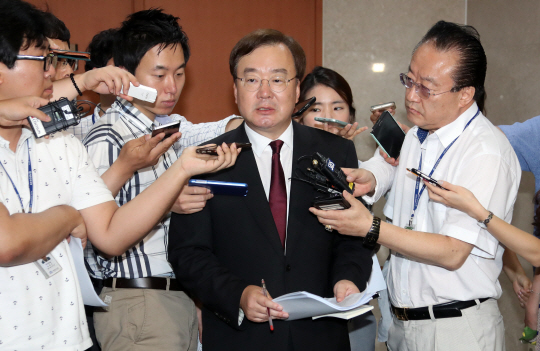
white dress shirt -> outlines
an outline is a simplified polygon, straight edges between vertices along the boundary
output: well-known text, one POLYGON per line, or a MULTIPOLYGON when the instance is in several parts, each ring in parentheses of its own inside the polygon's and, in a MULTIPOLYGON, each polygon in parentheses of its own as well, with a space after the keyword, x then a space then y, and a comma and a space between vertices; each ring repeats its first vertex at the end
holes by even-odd
MULTIPOLYGON (((273 140, 259 134, 245 124, 246 133, 250 141, 259 173, 268 201, 271 181, 272 161, 272 149, 270 144, 273 140)), ((282 140, 284 143, 280 151, 280 158, 285 178, 287 198, 287 218, 289 213, 290 195, 292 166, 293 146, 293 132, 292 121, 288 128, 276 140, 282 140)))
MULTIPOLYGON (((400 163, 395 169, 384 161, 377 151, 372 159, 362 164, 362 168, 369 170, 376 176, 377 184, 374 196, 365 200, 376 201, 392 186, 384 212, 393 219, 393 224, 404 228, 412 217, 416 177, 408 172, 405 168, 419 168, 420 155, 422 154, 422 171, 429 174, 444 149, 460 136, 443 158, 433 174, 433 178, 462 186, 472 191, 481 204, 503 220, 510 222, 521 176, 520 165, 512 148, 505 136, 481 112, 464 131, 465 126, 478 111, 478 107, 475 103, 454 121, 429 135, 421 146, 416 133, 419 127, 413 127, 406 136, 401 152, 400 163)), ((475 245, 470 255, 459 269, 452 271, 436 266, 422 263, 392 251, 388 280, 389 293, 392 304, 397 307, 422 307, 457 300, 463 301, 488 297, 499 298, 502 292, 498 279, 502 266, 503 247, 488 231, 480 228, 475 219, 460 211, 430 200, 425 189, 419 202, 414 221, 415 230, 444 235, 475 245)))

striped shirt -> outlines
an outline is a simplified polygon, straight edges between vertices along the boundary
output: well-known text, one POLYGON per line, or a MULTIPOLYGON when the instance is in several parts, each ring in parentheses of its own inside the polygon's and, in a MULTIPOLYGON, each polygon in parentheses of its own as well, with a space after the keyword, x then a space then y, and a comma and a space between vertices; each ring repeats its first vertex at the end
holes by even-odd
MULTIPOLYGON (((151 276, 174 277, 174 273, 167 260, 167 246, 170 212, 150 231, 143 240, 131 248, 122 255, 109 259, 102 257, 89 245, 86 250, 86 265, 91 276, 100 279, 112 277, 132 279, 151 276)), ((100 175, 104 173, 117 159, 124 144, 133 139, 151 133, 152 127, 161 125, 160 121, 166 123, 167 117, 161 116, 153 122, 130 103, 119 97, 108 111, 96 122, 82 143, 87 147, 88 152, 100 175)), ((228 122, 238 116, 231 116, 217 122, 193 124, 180 115, 170 115, 169 119, 181 121, 180 130, 182 134, 182 138, 162 156, 156 165, 139 170, 123 185, 115 199, 119 207, 128 202, 147 188, 175 162, 185 147, 199 144, 216 137, 224 132, 228 122)))
POLYGON ((83 140, 86 135, 92 127, 100 117, 99 113, 101 109, 101 104, 98 104, 95 108, 93 114, 85 116, 80 120, 79 124, 68 127, 66 130, 74 135, 81 141, 83 140))

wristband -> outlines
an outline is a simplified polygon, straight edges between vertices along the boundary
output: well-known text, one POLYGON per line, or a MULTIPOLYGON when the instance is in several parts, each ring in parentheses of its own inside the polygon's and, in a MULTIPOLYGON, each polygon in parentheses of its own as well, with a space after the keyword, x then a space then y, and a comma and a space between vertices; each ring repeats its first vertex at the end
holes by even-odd
POLYGON ((374 249, 377 243, 379 236, 381 219, 378 217, 374 216, 373 219, 372 225, 370 229, 366 235, 363 241, 363 245, 368 248, 370 249, 374 249))
POLYGON ((72 82, 72 83, 76 90, 79 96, 83 96, 83 94, 77 85, 74 79, 74 73, 71 73, 70 76, 69 76, 72 82))

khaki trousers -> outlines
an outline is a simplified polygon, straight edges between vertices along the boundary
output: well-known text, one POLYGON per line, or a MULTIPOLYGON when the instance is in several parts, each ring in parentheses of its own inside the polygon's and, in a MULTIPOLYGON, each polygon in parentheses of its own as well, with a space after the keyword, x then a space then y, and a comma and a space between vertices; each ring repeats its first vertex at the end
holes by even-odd
POLYGON ((393 316, 393 321, 388 333, 389 338, 387 344, 390 351, 494 351, 505 351, 504 330, 503 320, 495 299, 490 299, 478 305, 462 310, 462 317, 446 318, 432 320, 406 321, 401 321, 393 316))
POLYGON ((198 330, 197 317, 194 302, 183 292, 148 289, 115 289, 104 287, 100 295, 103 300, 107 301, 107 295, 111 298, 108 311, 94 312, 94 324, 98 341, 103 351, 112 351, 173 350, 178 351, 197 350, 197 338, 198 330))

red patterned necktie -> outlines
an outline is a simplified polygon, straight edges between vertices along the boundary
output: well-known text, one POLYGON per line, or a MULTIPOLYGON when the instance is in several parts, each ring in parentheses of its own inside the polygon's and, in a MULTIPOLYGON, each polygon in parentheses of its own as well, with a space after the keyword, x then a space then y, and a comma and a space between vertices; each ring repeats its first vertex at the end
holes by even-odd
POLYGON ((280 160, 280 151, 284 142, 281 140, 275 140, 270 143, 272 150, 272 161, 271 180, 269 196, 269 204, 283 247, 285 247, 286 230, 287 222, 287 197, 284 172, 280 160))

